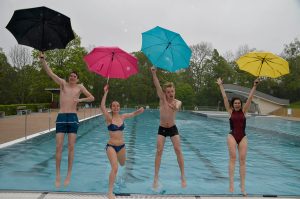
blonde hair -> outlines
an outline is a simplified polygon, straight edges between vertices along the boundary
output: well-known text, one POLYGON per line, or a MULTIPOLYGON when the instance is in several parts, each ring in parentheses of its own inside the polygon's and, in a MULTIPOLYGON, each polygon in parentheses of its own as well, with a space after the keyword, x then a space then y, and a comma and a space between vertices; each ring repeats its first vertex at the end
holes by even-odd
POLYGON ((172 82, 166 82, 163 86, 163 90, 165 93, 166 88, 172 88, 173 87, 175 89, 174 83, 172 82))
MULTIPOLYGON (((110 108, 111 109, 112 109, 112 104, 116 102, 117 103, 118 103, 120 107, 120 103, 117 101, 115 100, 111 102, 109 106, 110 108)), ((111 114, 113 118, 113 112, 111 111, 111 114)))

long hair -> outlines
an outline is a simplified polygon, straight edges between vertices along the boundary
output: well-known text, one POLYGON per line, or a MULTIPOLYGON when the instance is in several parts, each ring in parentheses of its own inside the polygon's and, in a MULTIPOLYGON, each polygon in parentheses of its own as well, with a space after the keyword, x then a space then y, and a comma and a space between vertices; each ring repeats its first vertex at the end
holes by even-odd
POLYGON ((234 106, 234 101, 237 100, 239 100, 241 103, 241 109, 243 107, 243 103, 241 99, 238 97, 233 97, 230 102, 231 109, 232 108, 234 108, 233 104, 234 106))
MULTIPOLYGON (((118 101, 114 100, 110 103, 110 106, 109 104, 110 109, 112 109, 112 105, 115 101, 116 102, 119 104, 120 107, 120 103, 118 101)), ((111 114, 113 118, 113 111, 111 111, 111 114)))

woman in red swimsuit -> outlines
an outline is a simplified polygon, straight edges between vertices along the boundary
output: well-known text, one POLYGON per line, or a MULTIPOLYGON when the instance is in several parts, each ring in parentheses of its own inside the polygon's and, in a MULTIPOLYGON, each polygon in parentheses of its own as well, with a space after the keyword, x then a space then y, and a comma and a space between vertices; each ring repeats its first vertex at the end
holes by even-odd
POLYGON ((246 163, 247 145, 247 140, 245 132, 246 123, 246 119, 245 115, 249 108, 257 85, 259 82, 258 78, 254 82, 253 88, 251 90, 248 98, 244 106, 242 106, 242 102, 240 98, 234 98, 231 100, 231 104, 229 104, 228 99, 225 92, 221 78, 217 78, 217 83, 219 86, 224 100, 224 104, 227 111, 230 115, 230 126, 231 130, 227 137, 227 141, 230 159, 229 162, 229 178, 230 182, 229 191, 232 192, 234 191, 234 175, 236 155, 236 147, 239 153, 240 173, 240 186, 242 194, 246 197, 245 184, 246 163))

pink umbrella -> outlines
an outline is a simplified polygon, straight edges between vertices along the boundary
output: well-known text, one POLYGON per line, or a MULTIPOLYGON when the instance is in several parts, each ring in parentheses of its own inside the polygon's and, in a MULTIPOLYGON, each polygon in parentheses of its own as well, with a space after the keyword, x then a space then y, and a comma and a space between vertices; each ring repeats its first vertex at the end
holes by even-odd
POLYGON ((132 75, 136 74, 138 71, 137 58, 117 47, 96 47, 88 54, 84 57, 84 61, 87 63, 89 70, 109 79, 110 78, 118 78, 125 79, 132 75))

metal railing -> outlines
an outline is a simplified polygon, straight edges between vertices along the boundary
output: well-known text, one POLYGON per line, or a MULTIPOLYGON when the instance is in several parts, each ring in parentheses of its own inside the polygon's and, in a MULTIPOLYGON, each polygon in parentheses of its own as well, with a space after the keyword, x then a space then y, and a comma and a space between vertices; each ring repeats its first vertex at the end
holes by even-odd
MULTIPOLYGON (((55 127, 55 123, 58 112, 58 109, 44 109, 44 110, 37 112, 26 111, 22 111, 22 113, 18 115, 5 116, 0 119, 0 144, 2 144, 14 140, 21 138, 28 139, 28 137, 34 134, 39 133, 46 133, 52 131, 55 127)), ((88 108, 84 107, 79 109, 77 113, 79 120, 81 120, 92 117, 96 115, 100 114, 100 109, 97 107, 90 107, 88 108)))

